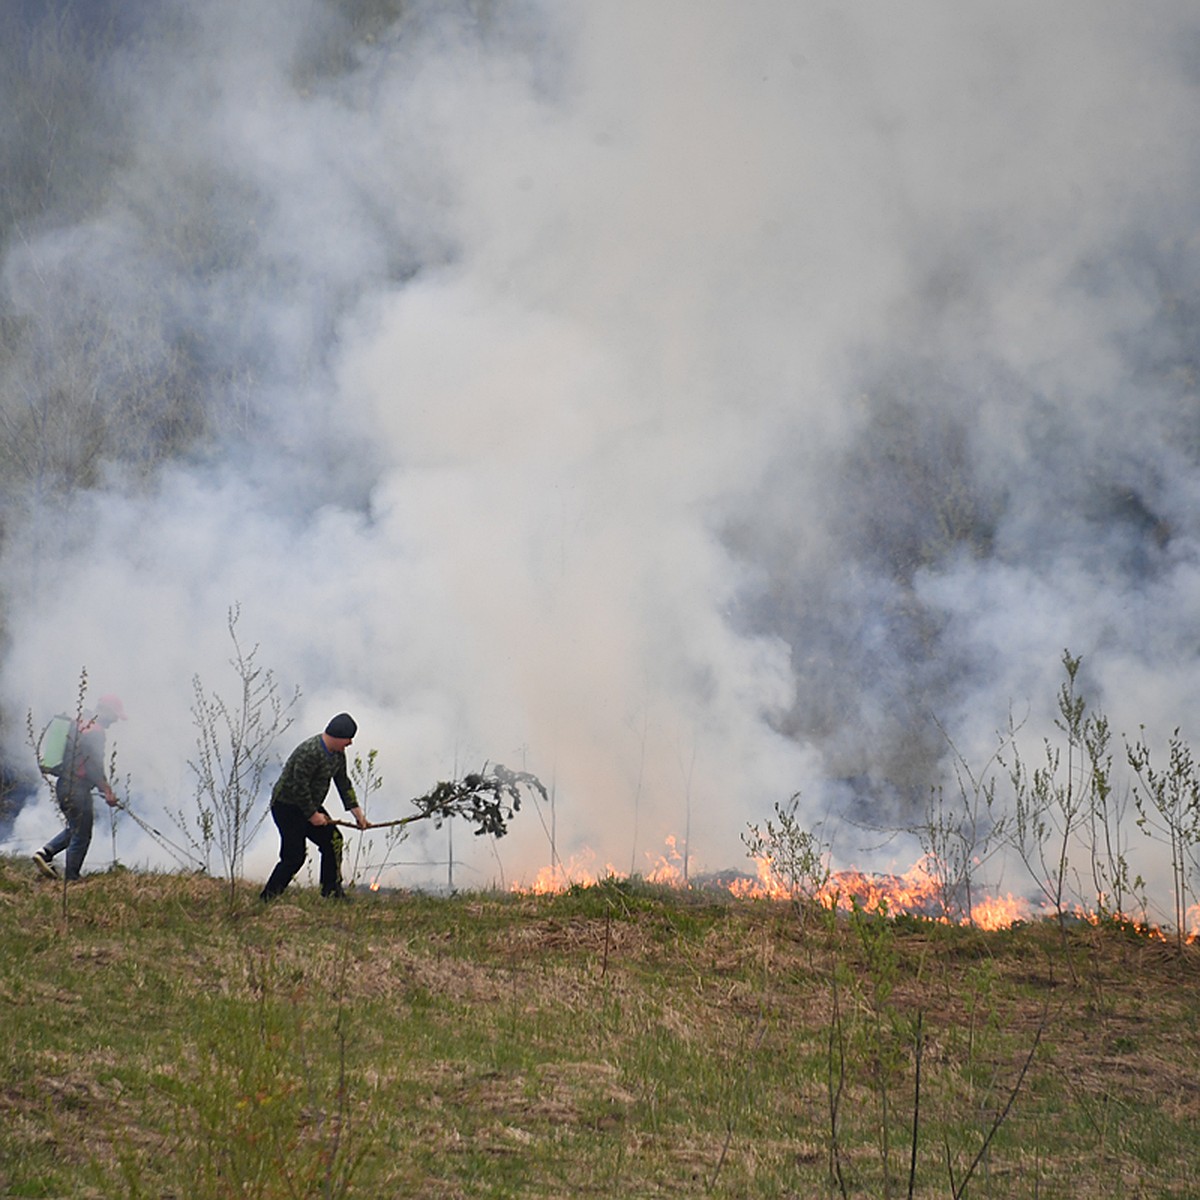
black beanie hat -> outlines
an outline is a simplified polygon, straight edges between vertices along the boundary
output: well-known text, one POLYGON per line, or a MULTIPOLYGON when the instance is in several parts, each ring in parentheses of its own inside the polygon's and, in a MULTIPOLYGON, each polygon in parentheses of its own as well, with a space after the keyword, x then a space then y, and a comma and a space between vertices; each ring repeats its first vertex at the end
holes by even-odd
POLYGON ((357 731, 357 725, 353 718, 347 713, 340 713, 331 719, 324 732, 332 737, 343 739, 352 739, 357 731))

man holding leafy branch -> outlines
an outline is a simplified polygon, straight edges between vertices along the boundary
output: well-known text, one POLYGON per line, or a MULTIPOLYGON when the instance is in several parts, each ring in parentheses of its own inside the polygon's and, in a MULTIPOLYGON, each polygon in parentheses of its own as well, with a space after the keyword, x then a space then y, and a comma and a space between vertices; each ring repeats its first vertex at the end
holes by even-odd
POLYGON ((331 781, 336 787, 344 807, 361 830, 369 827, 349 777, 345 753, 357 732, 357 722, 346 712, 331 718, 324 732, 305 740, 292 751, 272 792, 271 815, 281 835, 280 858, 261 893, 261 899, 267 902, 283 893, 306 859, 306 841, 312 841, 320 852, 320 883, 322 897, 345 899, 340 872, 343 839, 333 819, 323 806, 331 781))

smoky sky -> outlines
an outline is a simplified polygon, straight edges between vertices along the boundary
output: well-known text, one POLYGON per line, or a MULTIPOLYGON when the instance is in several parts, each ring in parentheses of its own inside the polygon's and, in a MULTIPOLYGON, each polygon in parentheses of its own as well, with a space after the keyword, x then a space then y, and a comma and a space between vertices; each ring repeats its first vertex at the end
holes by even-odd
MULTIPOLYGON (((554 788, 556 849, 636 871, 684 831, 698 869, 741 863, 741 832, 798 792, 807 815, 852 826, 909 823, 956 753, 984 760, 1015 709, 1034 738, 1049 728, 1064 648, 1084 657, 1081 682, 1118 729, 1187 727, 1195 707, 1199 413, 1196 401, 1198 16, 1190 4, 1017 4, 359 3, 243 1, 98 7, 49 33, 40 5, 10 15, 24 38, 6 83, 5 159, 44 182, 36 202, 6 203, 0 297, 14 340, 0 380, 5 408, 91 405, 117 431, 77 488, 52 488, 28 451, 5 499, 3 692, 7 757, 25 757, 24 713, 43 719, 70 701, 82 666, 98 691, 119 691, 130 714, 117 739, 135 803, 148 814, 189 805, 192 677, 218 692, 231 688, 227 612, 239 604, 238 634, 302 703, 279 752, 347 708, 381 763, 377 816, 403 815, 405 798, 490 759, 533 771, 554 788)), ((478 883, 519 876, 548 861, 548 814, 522 813, 505 841, 454 845, 478 883)), ((13 836, 33 841, 53 814, 31 805, 13 836)), ((269 868, 274 842, 264 834, 250 854, 250 873, 269 868)), ((416 837, 412 857, 445 853, 430 832, 416 837)), ((130 857, 156 860, 133 831, 130 857)))

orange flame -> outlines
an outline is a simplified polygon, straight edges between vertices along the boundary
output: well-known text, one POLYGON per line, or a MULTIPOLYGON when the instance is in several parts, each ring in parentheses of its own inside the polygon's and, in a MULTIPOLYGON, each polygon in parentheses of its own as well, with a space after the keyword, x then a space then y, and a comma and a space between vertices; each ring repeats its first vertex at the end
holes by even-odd
POLYGON ((666 838, 667 855, 657 857, 653 862, 651 868, 646 874, 646 879, 652 883, 673 886, 685 886, 688 879, 688 864, 678 849, 676 840, 672 835, 666 838))
MULTIPOLYGON (((973 898, 969 912, 962 912, 949 902, 934 863, 927 855, 902 874, 870 874, 857 870, 835 871, 809 896, 823 907, 848 910, 855 904, 868 911, 882 909, 890 915, 905 914, 916 915, 949 924, 971 925, 991 931, 1047 915, 1026 899, 1010 894, 973 898)), ((597 872, 595 854, 588 849, 539 870, 531 882, 513 884, 513 892, 541 895, 560 893, 573 886, 587 886, 605 878, 623 877, 611 864, 597 872)), ((768 858, 755 858, 756 878, 732 878, 717 885, 740 899, 788 900, 804 893, 802 888, 778 875, 768 858)), ((667 837, 665 853, 656 856, 647 854, 648 868, 643 877, 653 884, 681 887, 691 886, 692 873, 675 837, 667 837)), ((1200 924, 1200 904, 1193 911, 1196 922, 1200 924)))
POLYGON ((596 854, 588 848, 565 860, 560 859, 551 865, 541 868, 529 884, 514 884, 511 890, 525 894, 544 895, 560 893, 576 885, 585 886, 597 882, 601 877, 617 875, 616 870, 609 864, 602 873, 596 870, 596 854))
MULTIPOLYGON (((856 904, 864 910, 917 916, 947 924, 969 925, 984 930, 1006 929, 1020 923, 1054 916, 1052 908, 1012 894, 972 896, 968 911, 946 894, 950 890, 938 875, 936 859, 927 855, 902 874, 870 874, 857 870, 832 871, 824 882, 808 891, 800 883, 782 878, 768 858, 754 858, 756 878, 738 877, 706 882, 704 886, 722 888, 738 899, 789 900, 806 897, 826 908, 850 909, 856 904)), ((590 886, 604 879, 625 878, 611 863, 598 871, 596 853, 588 849, 539 870, 531 882, 512 884, 512 892, 535 895, 557 894, 576 886, 590 886)), ((690 859, 681 852, 676 838, 668 837, 663 855, 646 854, 648 866, 642 878, 653 884, 687 889, 695 884, 690 859)), ((1102 896, 1094 912, 1077 905, 1071 919, 1099 924, 1104 916, 1113 917, 1148 936, 1165 941, 1165 934, 1146 920, 1111 912, 1102 896)), ((1187 942, 1200 941, 1200 902, 1187 908, 1187 942)))

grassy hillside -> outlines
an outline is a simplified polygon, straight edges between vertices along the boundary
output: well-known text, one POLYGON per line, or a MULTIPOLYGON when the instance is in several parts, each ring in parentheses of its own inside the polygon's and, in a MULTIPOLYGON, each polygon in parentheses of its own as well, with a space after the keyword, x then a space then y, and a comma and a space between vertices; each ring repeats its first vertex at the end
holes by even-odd
POLYGON ((0 1194, 33 1197, 362 1197, 366 1198, 748 1196, 1182 1197, 1200 1195, 1200 951, 1175 949, 1113 928, 1034 926, 992 934, 861 914, 830 922, 781 904, 746 903, 613 881, 557 897, 365 895, 336 906, 301 888, 264 910, 249 886, 233 900, 219 880, 111 871, 70 888, 36 879, 26 861, 0 859, 0 1000, 7 1051, 0 1069, 0 1194))

